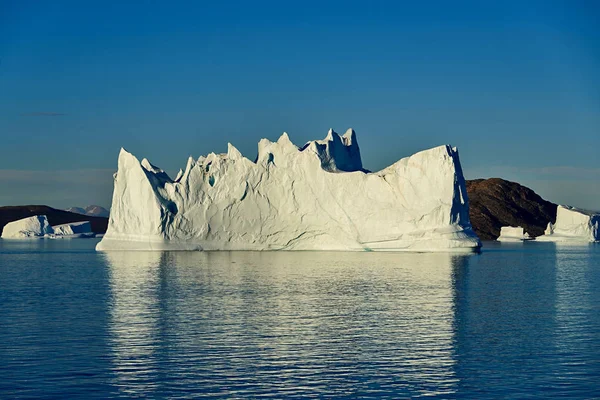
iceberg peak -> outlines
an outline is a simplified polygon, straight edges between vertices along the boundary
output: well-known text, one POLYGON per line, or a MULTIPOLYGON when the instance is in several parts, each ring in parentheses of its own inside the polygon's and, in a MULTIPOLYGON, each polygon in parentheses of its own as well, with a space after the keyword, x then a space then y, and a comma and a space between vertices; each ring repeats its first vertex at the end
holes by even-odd
POLYGON ((243 158, 243 157, 240 151, 230 143, 228 143, 227 157, 232 160, 239 160, 243 158))
POLYGON ((334 135, 338 135, 339 136, 332 128, 330 128, 326 136, 323 140, 324 141, 333 141, 334 139, 334 135))
POLYGON ((278 143, 282 143, 289 142, 291 143, 291 141, 287 132, 283 132, 282 134, 277 141, 278 143))
POLYGON ((342 136, 345 145, 347 146, 351 146, 354 141, 355 143, 356 139, 356 134, 354 130, 355 129, 349 128, 342 136))
POLYGON ((182 169, 180 168, 178 171, 178 172, 174 181, 177 182, 179 182, 183 176, 183 174, 184 174, 182 169))
POLYGON ((299 149, 298 148, 291 140, 287 132, 284 132, 279 138, 276 143, 280 146, 280 149, 284 152, 290 153, 291 152, 295 152, 299 149))
POLYGON ((320 160, 323 169, 330 172, 343 172, 364 171, 357 139, 356 135, 352 129, 348 130, 342 137, 332 129, 330 129, 325 139, 308 142, 303 148, 310 148, 316 153, 320 160))

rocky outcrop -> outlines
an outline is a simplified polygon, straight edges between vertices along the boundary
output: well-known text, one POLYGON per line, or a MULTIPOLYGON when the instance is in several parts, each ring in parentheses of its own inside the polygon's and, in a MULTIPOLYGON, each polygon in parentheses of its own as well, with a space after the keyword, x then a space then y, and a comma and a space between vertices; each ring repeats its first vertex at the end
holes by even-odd
POLYGON ((555 223, 557 211, 557 205, 543 199, 532 190, 517 183, 508 181, 498 178, 480 179, 466 181, 466 187, 469 198, 470 214, 470 221, 475 232, 483 240, 494 240, 499 237, 502 226, 520 226, 533 237, 542 236, 549 222, 555 223))

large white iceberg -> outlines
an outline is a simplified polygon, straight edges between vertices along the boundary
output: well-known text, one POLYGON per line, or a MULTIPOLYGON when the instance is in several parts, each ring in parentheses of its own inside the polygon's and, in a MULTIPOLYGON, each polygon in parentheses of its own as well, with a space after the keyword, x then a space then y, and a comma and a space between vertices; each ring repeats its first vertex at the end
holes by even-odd
POLYGON ((569 206, 559 205, 557 209, 557 215, 555 224, 549 223, 544 235, 537 237, 536 241, 545 241, 562 242, 566 241, 595 242, 600 241, 600 213, 584 210, 569 206))
POLYGON ((500 235, 497 239, 499 241, 513 241, 511 242, 520 241, 530 240, 532 239, 528 233, 524 231, 523 227, 518 227, 506 226, 501 228, 500 235))
POLYGON ((415 251, 476 250, 481 244, 471 227, 465 182, 456 148, 441 146, 405 158, 378 172, 371 173, 363 169, 360 152, 354 131, 349 129, 342 137, 331 130, 324 140, 309 142, 300 148, 294 145, 285 132, 275 143, 263 138, 259 143, 257 160, 253 162, 246 158, 230 143, 226 154, 210 154, 197 160, 189 158, 185 168, 174 181, 162 170, 154 166, 146 159, 140 161, 122 148, 119 156, 108 230, 96 249, 173 250, 338 250, 415 251))
POLYGON ((2 238, 7 239, 18 239, 42 237, 47 234, 51 234, 55 232, 50 225, 45 215, 38 215, 10 222, 5 225, 2 232, 2 238))

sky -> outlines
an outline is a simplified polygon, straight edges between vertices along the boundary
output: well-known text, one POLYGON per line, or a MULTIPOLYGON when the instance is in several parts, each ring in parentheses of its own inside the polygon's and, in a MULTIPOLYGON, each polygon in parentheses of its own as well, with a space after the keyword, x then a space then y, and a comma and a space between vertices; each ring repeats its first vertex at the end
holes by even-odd
POLYGON ((277 139, 285 130, 297 145, 325 137, 329 127, 343 133, 349 127, 356 129, 365 167, 374 171, 421 150, 443 144, 458 146, 466 179, 499 177, 525 184, 550 201, 600 210, 600 3, 593 1, 544 1, 300 2, 202 2, 54 1, 0 1, 0 205, 45 204, 60 208, 98 204, 109 208, 118 153, 121 146, 173 174, 186 163, 187 157, 226 151, 229 141, 247 157, 254 160, 260 138, 277 139))

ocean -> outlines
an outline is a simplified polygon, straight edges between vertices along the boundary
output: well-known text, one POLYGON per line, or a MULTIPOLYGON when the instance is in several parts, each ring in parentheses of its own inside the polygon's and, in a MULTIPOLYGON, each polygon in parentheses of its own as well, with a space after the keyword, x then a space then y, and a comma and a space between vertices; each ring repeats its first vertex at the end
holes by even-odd
POLYGON ((211 398, 440 398, 490 399, 600 398, 600 245, 563 246, 550 243, 485 243, 481 254, 334 252, 95 252, 96 239, 0 241, 0 399, 211 398))

